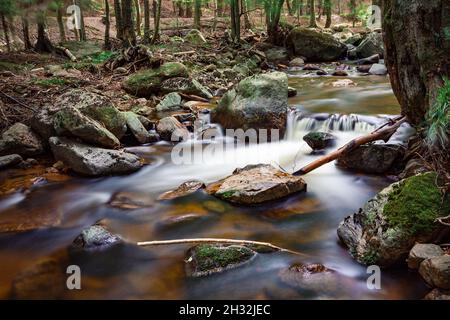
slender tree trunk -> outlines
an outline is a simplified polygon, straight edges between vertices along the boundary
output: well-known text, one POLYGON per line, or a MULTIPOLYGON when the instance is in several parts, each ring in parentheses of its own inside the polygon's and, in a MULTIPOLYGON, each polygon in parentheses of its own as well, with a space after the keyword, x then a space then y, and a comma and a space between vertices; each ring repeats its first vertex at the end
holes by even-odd
POLYGON ((200 20, 201 14, 201 0, 194 0, 194 28, 200 30, 201 28, 201 24, 200 20))
POLYGON ((75 4, 79 6, 80 10, 80 26, 79 35, 80 41, 85 41, 87 40, 85 27, 83 9, 80 0, 76 0, 75 3, 75 4))
POLYGON ((45 27, 45 13, 41 11, 39 11, 37 15, 37 41, 35 45, 35 50, 39 52, 53 52, 54 48, 46 32, 45 27))
POLYGON ((237 44, 240 42, 240 19, 239 0, 231 0, 230 3, 230 7, 231 27, 231 35, 234 43, 237 44))
POLYGON ((187 2, 186 4, 185 17, 188 18, 192 18, 193 16, 192 4, 191 2, 187 2))
POLYGON ((279 21, 281 16, 281 12, 284 4, 284 0, 275 0, 266 3, 265 12, 266 10, 267 32, 269 37, 269 41, 272 43, 277 44, 279 27, 279 21))
POLYGON ((153 1, 155 2, 153 3, 157 2, 154 14, 155 14, 155 23, 154 32, 153 36, 152 41, 153 44, 157 42, 159 40, 160 26, 161 8, 162 4, 162 0, 153 1))
POLYGON ((105 50, 109 50, 111 49, 110 36, 110 12, 109 1, 107 0, 105 0, 105 27, 104 46, 105 50))
POLYGON ((8 52, 11 51, 11 47, 9 35, 9 31, 7 22, 4 14, 1 14, 1 18, 2 26, 5 38, 7 48, 8 52))
POLYGON ((134 0, 134 4, 136 16, 136 31, 138 36, 141 36, 141 16, 140 1, 138 0, 134 0))
POLYGON ((185 13, 185 12, 184 8, 185 9, 181 2, 177 2, 178 13, 178 17, 184 17, 185 13))
POLYGON ((123 36, 123 29, 122 12, 122 8, 120 0, 114 0, 114 9, 116 24, 116 38, 122 40, 123 36))
POLYGON ((304 13, 304 0, 300 0, 299 12, 302 17, 304 13))
POLYGON ((146 44, 150 43, 150 5, 149 0, 144 0, 144 39, 143 39, 146 44))
POLYGON ((61 6, 59 6, 57 10, 57 21, 59 30, 60 38, 60 42, 62 43, 66 41, 65 28, 64 29, 63 14, 63 7, 61 6))
POLYGON ((319 22, 321 20, 322 10, 323 4, 323 0, 318 0, 318 18, 319 22))
POLYGON ((241 4, 241 14, 243 15, 244 19, 244 28, 247 29, 251 29, 252 27, 249 16, 248 11, 248 9, 246 5, 245 0, 240 0, 241 4))
POLYGON ((136 37, 133 23, 132 10, 132 0, 122 0, 122 11, 123 33, 123 38, 122 42, 124 47, 134 46, 136 43, 136 37))
POLYGON ((430 0, 426 1, 418 0, 382 0, 382 21, 386 63, 394 93, 399 101, 402 109, 402 114, 406 115, 412 124, 419 125, 424 121, 426 113, 434 106, 438 89, 443 86, 443 77, 450 78, 450 37, 448 33, 450 29, 450 3, 446 0, 430 0))
POLYGON ((315 15, 315 2, 314 0, 310 0, 309 2, 310 8, 310 22, 309 27, 312 28, 317 28, 316 20, 315 15))
POLYGON ((286 0, 286 4, 288 12, 288 13, 291 17, 293 14, 292 15, 293 10, 292 12, 292 7, 290 1, 291 0, 286 0))
POLYGON ((326 13, 326 19, 325 28, 330 28, 331 26, 332 11, 332 7, 331 0, 325 0, 324 4, 326 13))
POLYGON ((352 22, 353 27, 355 27, 356 23, 356 0, 350 0, 349 4, 351 12, 351 16, 352 22))
POLYGON ((27 15, 26 15, 22 17, 22 29, 24 41, 24 44, 25 50, 30 50, 32 47, 29 34, 29 26, 28 19, 27 15))
POLYGON ((341 0, 337 0, 338 15, 341 15, 341 0))

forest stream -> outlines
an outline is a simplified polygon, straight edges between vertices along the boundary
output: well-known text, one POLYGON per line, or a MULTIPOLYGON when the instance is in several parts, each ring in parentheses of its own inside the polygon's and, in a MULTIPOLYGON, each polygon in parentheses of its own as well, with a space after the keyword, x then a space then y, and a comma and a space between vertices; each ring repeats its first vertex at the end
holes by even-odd
MULTIPOLYGON (((33 265, 38 259, 57 254, 82 269, 82 290, 66 291, 63 298, 74 299, 256 299, 417 299, 426 295, 427 288, 418 274, 395 268, 384 271, 381 290, 369 290, 366 285, 368 275, 366 267, 357 263, 339 243, 336 232, 339 222, 359 208, 380 190, 392 182, 388 177, 366 175, 347 172, 330 163, 305 176, 308 191, 266 204, 247 207, 235 206, 201 192, 175 200, 156 201, 160 194, 189 180, 195 179, 208 183, 230 175, 234 169, 249 164, 270 163, 292 173, 323 154, 313 154, 301 137, 312 130, 328 130, 338 138, 337 147, 360 135, 370 132, 385 122, 388 115, 400 114, 400 108, 386 76, 364 76, 352 71, 348 77, 358 86, 334 87, 331 83, 341 78, 332 76, 320 77, 309 71, 289 70, 289 86, 298 89, 298 96, 289 99, 289 105, 295 109, 289 114, 286 135, 282 141, 268 144, 250 145, 231 148, 224 157, 207 157, 192 164, 178 165, 171 162, 171 145, 166 142, 131 148, 133 152, 148 160, 149 164, 136 173, 125 176, 98 178, 73 177, 66 181, 37 184, 27 192, 16 192, 0 198, 0 214, 3 220, 24 219, 26 215, 35 214, 45 219, 48 213, 59 213, 62 221, 58 226, 21 233, 0 233, 0 297, 6 297, 17 273, 33 265), (184 271, 184 260, 188 245, 138 247, 134 243, 141 241, 192 238, 208 237, 252 240, 269 242, 281 247, 306 253, 308 257, 297 256, 285 252, 263 253, 244 266, 208 277, 187 278, 184 271), (338 283, 326 283, 313 290, 298 288, 280 279, 280 271, 297 262, 320 263, 338 272, 343 280, 338 283), (97 252, 69 253, 67 248, 82 230, 100 220, 114 233, 126 240, 125 244, 97 252), (153 202, 146 208, 127 210, 112 207, 107 203, 116 191, 149 195, 153 202), (202 218, 174 226, 162 223, 169 218, 186 214, 194 214, 202 218)), ((405 140, 409 130, 405 129, 391 139, 405 140)), ((193 138, 187 144, 206 143, 193 138)), ((6 179, 2 171, 0 179, 6 179)))

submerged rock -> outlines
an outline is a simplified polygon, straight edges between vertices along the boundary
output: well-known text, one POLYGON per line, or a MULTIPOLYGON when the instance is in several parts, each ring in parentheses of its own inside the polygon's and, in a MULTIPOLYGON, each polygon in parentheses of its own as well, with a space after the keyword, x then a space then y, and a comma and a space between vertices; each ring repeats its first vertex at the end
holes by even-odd
POLYGON ((156 130, 159 135, 160 135, 161 139, 168 141, 177 142, 187 139, 189 136, 189 132, 174 116, 170 116, 162 119, 157 123, 156 130))
POLYGON ((420 274, 429 285, 442 289, 450 289, 450 255, 441 255, 441 256, 430 258, 424 261, 420 264, 419 271, 420 274))
POLYGON ((362 65, 370 65, 379 63, 380 59, 380 55, 379 54, 375 54, 366 58, 360 59, 357 62, 356 60, 356 64, 361 66, 362 65))
POLYGON ((154 202, 152 198, 149 194, 123 191, 124 192, 118 192, 113 194, 108 204, 112 207, 128 210, 138 209, 141 208, 150 207, 154 205, 154 202))
POLYGON ((35 134, 29 127, 19 122, 13 125, 6 130, 2 135, 2 139, 0 139, 0 156, 5 155, 14 154, 18 154, 22 156, 32 156, 42 154, 44 151, 44 147, 40 137, 35 134))
POLYGON ((186 259, 186 268, 185 266, 186 274, 190 277, 200 277, 223 272, 227 270, 239 267, 249 262, 256 256, 256 252, 244 246, 230 245, 228 246, 222 245, 203 244, 192 248, 188 251, 186 259))
POLYGON ((280 138, 283 135, 286 127, 288 90, 287 78, 286 74, 279 72, 271 72, 273 73, 262 74, 246 78, 239 83, 236 88, 229 91, 223 96, 218 105, 211 113, 212 121, 221 124, 224 129, 242 129, 245 131, 249 129, 266 129, 269 137, 271 137, 271 129, 278 129, 280 138))
POLYGON ((310 132, 303 137, 303 140, 314 150, 322 150, 326 148, 331 147, 335 144, 336 140, 335 136, 329 133, 323 132, 310 132))
POLYGON ((225 178, 217 182, 212 183, 207 186, 206 192, 219 198, 233 203, 242 204, 255 204, 273 200, 276 200, 297 192, 306 191, 306 184, 302 178, 280 171, 272 166, 265 164, 249 165, 243 168, 235 170, 232 175, 225 178))
POLYGON ((168 217, 161 220, 156 223, 156 228, 161 231, 166 231, 174 229, 185 226, 194 224, 201 221, 204 221, 211 218, 211 216, 206 214, 196 213, 184 213, 186 214, 177 215, 168 217))
POLYGON ((409 269, 418 269, 421 262, 427 259, 440 256, 444 254, 444 252, 439 245, 431 244, 419 244, 419 243, 414 245, 414 246, 409 253, 408 259, 407 260, 409 269))
POLYGON ((16 154, 9 154, 11 155, 1 156, 0 157, 0 170, 17 165, 23 162, 23 158, 20 155, 16 154))
POLYGON ((305 63, 304 59, 303 59, 299 57, 295 58, 289 62, 289 66, 294 68, 303 67, 305 63))
POLYGON ((340 289, 341 281, 339 274, 321 264, 294 264, 288 268, 280 271, 279 276, 282 282, 293 287, 305 290, 318 291, 335 292, 340 289))
POLYGON ((123 174, 133 172, 139 170, 142 166, 138 157, 132 154, 122 151, 110 150, 91 146, 61 137, 51 137, 49 141, 52 151, 56 159, 61 161, 77 173, 94 176, 104 175, 123 174))
POLYGON ((373 56, 378 53, 379 57, 383 57, 384 55, 384 45, 383 41, 382 34, 378 32, 372 32, 360 43, 356 49, 356 53, 359 58, 365 58, 373 56))
POLYGON ((357 86, 357 84, 356 83, 349 79, 342 79, 332 82, 332 86, 335 87, 350 87, 357 86))
POLYGON ((297 89, 292 87, 288 87, 288 97, 295 97, 297 94, 297 89))
POLYGON ((344 219, 339 225, 337 232, 340 239, 349 249, 350 254, 359 262, 368 265, 376 264, 382 267, 390 266, 404 261, 409 252, 416 242, 435 242, 442 234, 443 228, 435 221, 437 217, 447 214, 450 207, 450 202, 446 198, 442 204, 442 196, 440 190, 436 184, 436 173, 427 173, 408 178, 399 182, 392 184, 380 192, 372 199, 367 202, 359 211, 344 219))
POLYGON ((188 70, 183 64, 176 62, 168 62, 158 67, 160 68, 143 70, 131 75, 124 80, 123 85, 124 90, 128 93, 140 97, 148 97, 161 91, 161 85, 164 80, 176 77, 188 77, 188 70))
POLYGON ((80 235, 76 238, 72 244, 72 248, 77 249, 89 250, 93 250, 104 249, 109 247, 124 242, 118 235, 113 234, 106 229, 102 226, 98 225, 95 225, 83 230, 80 235))
POLYGON ((287 45, 294 55, 305 57, 308 61, 318 61, 322 62, 331 61, 335 61, 346 55, 347 49, 346 45, 335 39, 332 35, 315 31, 307 28, 297 27, 290 32, 287 39, 287 45))
POLYGON ((391 144, 370 144, 368 145, 361 145, 350 152, 340 157, 336 162, 338 166, 346 169, 355 170, 360 172, 378 174, 389 172, 394 169, 395 165, 402 161, 405 150, 402 146, 391 144))
POLYGON ((170 200, 188 195, 193 193, 205 187, 204 183, 200 181, 195 180, 191 180, 183 183, 179 186, 176 188, 172 190, 170 190, 162 194, 158 197, 158 200, 170 200))

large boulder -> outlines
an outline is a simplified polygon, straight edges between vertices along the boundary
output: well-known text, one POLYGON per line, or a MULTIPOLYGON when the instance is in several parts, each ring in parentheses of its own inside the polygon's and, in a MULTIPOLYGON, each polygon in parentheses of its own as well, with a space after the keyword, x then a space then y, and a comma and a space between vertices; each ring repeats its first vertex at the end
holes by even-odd
POLYGON ((16 154, 9 154, 11 155, 1 156, 0 157, 0 170, 5 169, 5 168, 14 166, 18 164, 22 163, 23 159, 20 155, 16 154))
POLYGON ((292 51, 293 55, 305 57, 309 61, 318 61, 322 62, 329 61, 335 61, 346 55, 347 50, 347 46, 335 39, 332 35, 315 31, 315 30, 300 27, 292 30, 287 39, 288 48, 292 51))
POLYGON ((295 176, 281 171, 270 165, 263 164, 257 165, 248 165, 243 168, 234 170, 233 174, 219 181, 209 184, 206 188, 206 192, 219 198, 233 203, 249 205, 250 204, 256 204, 282 198, 297 192, 306 191, 306 183, 301 177, 295 176))
POLYGON ((289 61, 289 55, 286 49, 282 47, 272 47, 274 48, 270 48, 264 52, 266 56, 268 62, 270 62, 276 64, 287 64, 289 61))
POLYGON ((92 92, 80 89, 73 89, 58 97, 54 103, 46 106, 31 119, 31 127, 42 137, 47 140, 52 136, 56 135, 53 119, 56 113, 67 108, 73 108, 79 110, 85 116, 99 123, 113 134, 119 139, 126 133, 126 124, 125 119, 121 113, 114 105, 108 97, 92 92))
POLYGON ((80 110, 72 107, 68 107, 61 110, 54 115, 54 125, 57 136, 58 135, 72 136, 77 137, 89 143, 109 148, 116 148, 120 146, 120 142, 117 137, 104 127, 100 123, 81 113, 80 110))
POLYGON ((418 269, 422 261, 432 258, 440 256, 444 254, 444 252, 439 245, 433 244, 422 244, 418 243, 413 247, 409 253, 408 259, 407 260, 409 269, 418 269))
POLYGON ((372 32, 360 43, 356 49, 356 53, 359 58, 366 58, 374 55, 377 54, 381 57, 385 56, 384 55, 384 47, 382 34, 378 32, 372 32))
POLYGON ((450 202, 447 198, 443 199, 439 188, 436 184, 437 174, 430 172, 405 179, 391 185, 381 191, 372 199, 367 202, 359 211, 344 219, 340 224, 337 231, 339 238, 348 248, 350 253, 358 262, 368 265, 374 264, 385 267, 404 262, 409 252, 416 242, 433 242, 438 240, 445 230, 436 222, 436 218, 447 214, 450 207, 450 202))
POLYGON ((128 93, 140 97, 148 97, 161 91, 161 85, 164 80, 175 77, 188 78, 188 70, 184 65, 178 62, 167 62, 160 66, 159 68, 143 70, 131 75, 124 80, 123 85, 124 90, 128 93))
POLYGON ((443 255, 431 258, 424 261, 420 264, 419 271, 420 274, 429 285, 442 289, 450 289, 450 255, 443 255))
POLYGON ((142 164, 137 156, 126 152, 106 149, 94 147, 65 138, 61 137, 51 137, 49 141, 52 151, 56 159, 61 161, 77 173, 93 176, 120 174, 130 173, 136 171, 142 167, 142 164))
POLYGON ((403 160, 404 150, 403 146, 392 144, 369 144, 367 145, 361 145, 350 152, 340 157, 336 163, 339 167, 364 173, 381 174, 394 170, 397 163, 403 160))
POLYGON ((33 156, 38 155, 44 152, 44 147, 40 137, 35 134, 29 127, 19 122, 13 125, 6 130, 2 135, 2 139, 0 139, 0 156, 14 153, 23 156, 33 156))
POLYGON ((244 131, 250 129, 267 129, 269 135, 271 129, 276 129, 280 130, 280 138, 284 133, 286 126, 288 103, 288 80, 285 73, 277 72, 262 74, 249 77, 243 80, 233 89, 227 92, 219 102, 218 106, 212 110, 212 121, 221 124, 224 129, 243 129, 244 131))
POLYGON ((162 119, 157 123, 156 130, 162 139, 168 141, 178 142, 182 140, 186 140, 189 136, 189 132, 174 116, 169 116, 162 119))

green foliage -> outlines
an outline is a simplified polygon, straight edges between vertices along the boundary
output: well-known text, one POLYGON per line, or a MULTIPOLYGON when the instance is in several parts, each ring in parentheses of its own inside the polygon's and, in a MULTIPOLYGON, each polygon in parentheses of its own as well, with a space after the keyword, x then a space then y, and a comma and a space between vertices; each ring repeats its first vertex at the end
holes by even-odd
POLYGON ((440 190, 437 185, 437 174, 432 172, 407 178, 395 187, 383 209, 383 213, 392 228, 398 227, 412 235, 417 235, 433 231, 435 219, 447 213, 450 209, 450 204, 448 200, 442 201, 443 198, 440 190))
POLYGON ((90 60, 95 64, 101 64, 113 57, 117 55, 117 53, 110 51, 101 51, 103 52, 92 54, 94 55, 89 56, 90 60))
POLYGON ((363 25, 366 25, 369 18, 368 5, 364 4, 360 4, 356 9, 356 12, 355 12, 357 20, 363 22, 363 25))
POLYGON ((66 85, 70 83, 68 80, 56 77, 55 78, 45 79, 37 79, 32 82, 35 84, 43 87, 62 86, 66 85))
POLYGON ((430 108, 426 116, 427 134, 427 139, 430 144, 435 147, 440 148, 444 150, 448 148, 448 144, 450 133, 450 114, 449 110, 450 100, 450 82, 448 78, 444 78, 444 85, 438 91, 436 101, 434 105, 430 108))

